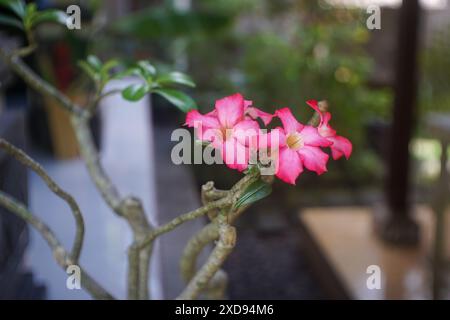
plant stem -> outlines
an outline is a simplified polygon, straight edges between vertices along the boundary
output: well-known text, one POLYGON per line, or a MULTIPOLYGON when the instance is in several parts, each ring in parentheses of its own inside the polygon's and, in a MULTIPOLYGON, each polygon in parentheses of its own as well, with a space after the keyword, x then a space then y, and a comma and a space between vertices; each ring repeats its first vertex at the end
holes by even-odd
MULTIPOLYGON (((73 102, 66 96, 41 78, 32 70, 15 54, 7 54, 4 50, 0 48, 0 56, 12 69, 17 74, 31 87, 42 94, 54 98, 66 110, 70 113, 73 127, 76 135, 81 154, 86 164, 91 177, 102 196, 107 203, 116 214, 125 218, 132 229, 135 242, 140 242, 144 236, 152 230, 142 206, 137 210, 135 205, 137 201, 132 197, 121 198, 117 189, 101 165, 98 152, 95 146, 89 126, 89 120, 92 115, 87 108, 82 108, 73 102)), ((137 257, 141 262, 138 268, 142 269, 144 275, 148 275, 149 262, 144 266, 145 261, 149 261, 149 256, 151 252, 151 247, 147 247, 142 254, 143 258, 137 257)), ((134 278, 135 274, 139 277, 139 272, 132 268, 128 270, 133 273, 129 278, 134 278)), ((139 284, 143 282, 147 283, 149 279, 138 279, 139 284)), ((147 292, 143 297, 149 297, 147 292)))
POLYGON ((206 262, 199 270, 195 276, 191 280, 177 299, 181 300, 192 299, 196 299, 204 288, 208 285, 209 282, 220 268, 235 246, 236 240, 236 232, 235 228, 226 224, 224 224, 219 227, 219 239, 214 249, 211 253, 206 262))
POLYGON ((91 177, 102 196, 111 209, 120 216, 123 216, 123 208, 121 205, 122 200, 118 191, 101 164, 98 151, 94 143, 89 125, 89 119, 81 117, 75 115, 71 117, 72 123, 79 147, 81 155, 85 162, 91 177))
POLYGON ((74 217, 76 225, 76 233, 71 255, 74 262, 77 263, 82 249, 85 229, 84 226, 84 220, 80 209, 77 203, 72 196, 60 188, 58 184, 47 174, 43 167, 27 155, 26 153, 12 145, 3 139, 0 138, 0 148, 12 156, 21 163, 32 170, 42 178, 52 192, 65 201, 66 201, 70 208, 74 217))
POLYGON ((0 48, 0 56, 13 70, 18 75, 31 87, 37 91, 55 99, 61 104, 61 106, 71 113, 80 116, 86 116, 86 111, 79 106, 74 103, 66 96, 52 86, 47 82, 41 78, 22 61, 19 57, 15 55, 11 55, 7 54, 4 50, 0 48))
POLYGON ((128 300, 137 300, 139 297, 138 293, 139 281, 139 250, 135 242, 128 248, 128 270, 129 268, 128 275, 128 300))
MULTIPOLYGON (((44 223, 27 209, 25 205, 14 199, 8 195, 0 191, 0 202, 4 207, 24 220, 35 228, 45 240, 53 252, 53 255, 56 261, 65 271, 68 266, 76 264, 74 260, 67 252, 56 237, 53 231, 44 223)), ((91 277, 79 265, 81 272, 81 284, 91 295, 94 299, 114 299, 114 297, 109 293, 91 277)))
POLYGON ((229 198, 225 198, 216 201, 197 209, 177 217, 172 220, 164 225, 156 228, 147 235, 144 239, 139 245, 141 249, 152 243, 157 237, 174 229, 178 226, 185 222, 192 220, 207 214, 211 210, 217 208, 221 208, 232 205, 232 200, 229 198))

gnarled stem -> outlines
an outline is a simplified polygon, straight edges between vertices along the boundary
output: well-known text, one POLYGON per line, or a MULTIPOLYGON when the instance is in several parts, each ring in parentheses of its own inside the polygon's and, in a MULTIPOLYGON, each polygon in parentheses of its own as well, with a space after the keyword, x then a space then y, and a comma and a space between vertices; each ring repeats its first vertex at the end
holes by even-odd
MULTIPOLYGON (((68 266, 76 264, 75 260, 70 256, 56 237, 53 231, 44 223, 27 209, 25 205, 14 199, 8 195, 0 191, 0 204, 24 220, 35 228, 43 237, 53 252, 53 255, 57 263, 65 270, 66 270, 68 266)), ((88 274, 84 269, 80 267, 81 273, 81 284, 92 297, 96 299, 114 299, 114 297, 109 293, 88 274)))
MULTIPOLYGON (((40 93, 50 97, 58 101, 60 105, 70 113, 74 130, 76 135, 81 154, 88 168, 90 175, 101 194, 107 203, 116 214, 125 218, 134 231, 134 241, 140 242, 144 236, 152 229, 141 205, 138 211, 132 202, 128 201, 132 197, 122 198, 115 186, 100 163, 98 151, 95 147, 90 129, 88 124, 91 116, 90 110, 81 107, 72 101, 66 96, 40 77, 24 63, 16 53, 9 54, 0 48, 0 56, 13 70, 17 74, 31 87, 40 93)), ((142 259, 138 256, 138 261, 140 258, 141 263, 137 263, 138 268, 129 268, 129 272, 135 273, 128 278, 133 278, 136 273, 139 277, 139 268, 141 268, 144 274, 148 274, 149 263, 145 264, 151 251, 149 246, 143 254, 142 259)), ((144 298, 148 297, 148 291, 141 297, 144 298)), ((146 283, 147 279, 141 279, 146 283)))
POLYGON ((83 217, 80 209, 74 198, 62 189, 46 172, 43 167, 31 158, 24 152, 18 148, 12 145, 3 139, 0 138, 0 148, 12 156, 21 163, 32 170, 42 178, 52 192, 65 201, 66 201, 70 208, 74 217, 76 224, 76 233, 73 246, 71 253, 71 256, 74 262, 77 263, 82 249, 85 229, 83 217))
MULTIPOLYGON (((210 284, 202 285, 204 284, 197 285, 191 283, 203 279, 198 277, 198 273, 205 272, 204 269, 210 261, 208 260, 204 266, 198 271, 196 271, 198 257, 207 245, 221 237, 221 229, 224 223, 227 225, 232 224, 249 206, 243 206, 235 210, 231 210, 231 206, 224 208, 218 208, 213 206, 208 213, 209 216, 212 221, 190 239, 183 252, 180 262, 180 269, 182 277, 192 287, 201 287, 203 290, 208 285, 208 293, 210 297, 215 298, 222 297, 226 288, 227 280, 226 273, 218 268, 215 272, 221 271, 214 274, 209 278, 210 284), (220 213, 219 209, 223 210, 220 213)), ((214 187, 214 182, 209 182, 202 187, 202 201, 205 207, 211 204, 231 196, 236 202, 249 186, 260 177, 258 172, 248 174, 237 183, 228 191, 219 190, 214 187)), ((187 294, 180 298, 191 299, 187 294)), ((194 292, 194 298, 198 296, 198 292, 194 292)), ((214 254, 214 250, 210 257, 214 254)))
MULTIPOLYGON (((129 285, 128 290, 130 299, 148 299, 148 288, 147 284, 149 269, 149 261, 154 240, 159 236, 174 229, 183 223, 210 213, 210 218, 215 220, 218 209, 227 211, 239 198, 250 184, 259 178, 259 173, 250 173, 240 180, 230 191, 210 190, 212 198, 216 196, 216 199, 198 209, 183 215, 160 227, 154 228, 149 222, 140 201, 132 197, 122 197, 102 166, 98 152, 94 144, 88 123, 95 107, 82 108, 41 78, 22 61, 17 53, 8 54, 0 48, 0 57, 24 80, 35 90, 58 101, 60 105, 70 113, 73 127, 75 132, 82 157, 86 164, 91 177, 103 198, 115 213, 126 219, 133 231, 134 239, 129 248, 129 269, 128 273, 129 285)), ((207 262, 191 280, 183 296, 190 297, 196 297, 202 289, 213 277, 234 245, 235 231, 228 223, 219 223, 218 230, 219 241, 207 262)), ((238 213, 233 212, 226 218, 231 222, 238 213)), ((102 96, 98 96, 94 101, 95 106, 102 96)))
POLYGON ((208 284, 213 277, 220 268, 235 246, 236 240, 236 232, 235 228, 225 223, 221 224, 219 227, 219 239, 215 247, 208 258, 206 262, 199 270, 191 280, 177 299, 183 300, 190 299, 196 299, 202 291, 208 284))
POLYGON ((0 48, 0 57, 12 68, 14 72, 18 75, 24 80, 34 89, 40 93, 43 93, 59 102, 61 106, 71 113, 80 116, 86 116, 86 111, 82 108, 73 102, 66 96, 47 82, 40 77, 23 62, 17 55, 11 54, 6 53, 3 49, 0 48))

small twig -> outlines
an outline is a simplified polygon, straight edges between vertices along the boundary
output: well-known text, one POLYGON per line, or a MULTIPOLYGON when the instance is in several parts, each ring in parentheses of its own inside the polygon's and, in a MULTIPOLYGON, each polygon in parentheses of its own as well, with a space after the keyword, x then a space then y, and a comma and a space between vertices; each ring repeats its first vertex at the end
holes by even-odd
POLYGON ((0 58, 4 60, 18 75, 34 89, 37 91, 55 99, 61 104, 61 106, 73 114, 80 116, 86 116, 86 111, 82 108, 73 102, 66 96, 59 91, 47 82, 41 78, 32 70, 16 55, 12 54, 13 55, 8 54, 2 49, 0 47, 0 58))
POLYGON ((19 49, 12 54, 15 55, 16 55, 22 58, 23 58, 29 55, 35 51, 37 47, 35 44, 31 44, 27 46, 19 49))
POLYGON ((41 177, 53 193, 65 201, 66 201, 70 208, 74 217, 76 224, 76 233, 71 255, 72 259, 76 262, 78 262, 83 244, 85 230, 83 217, 80 209, 74 198, 62 189, 46 172, 41 165, 28 156, 27 154, 18 148, 12 145, 3 139, 0 138, 0 148, 2 149, 21 163, 32 170, 41 177))
POLYGON ((91 102, 88 104, 87 109, 88 110, 90 115, 94 115, 97 110, 100 101, 109 96, 120 93, 122 91, 118 89, 115 89, 102 93, 104 86, 102 86, 97 89, 91 102))
MULTIPOLYGON (((44 223, 27 209, 23 204, 4 193, 0 190, 0 204, 10 211, 18 216, 34 227, 43 237, 53 252, 54 257, 57 263, 65 270, 66 270, 68 266, 76 264, 75 260, 69 255, 56 237, 53 231, 44 223)), ((114 297, 109 293, 91 277, 80 267, 82 273, 81 284, 95 299, 114 299, 114 297)))
POLYGON ((170 231, 174 229, 183 223, 197 218, 205 215, 211 210, 217 208, 221 208, 231 206, 233 202, 231 198, 227 197, 210 203, 202 207, 177 217, 172 220, 164 225, 156 228, 149 233, 139 245, 141 249, 152 243, 157 237, 170 231))

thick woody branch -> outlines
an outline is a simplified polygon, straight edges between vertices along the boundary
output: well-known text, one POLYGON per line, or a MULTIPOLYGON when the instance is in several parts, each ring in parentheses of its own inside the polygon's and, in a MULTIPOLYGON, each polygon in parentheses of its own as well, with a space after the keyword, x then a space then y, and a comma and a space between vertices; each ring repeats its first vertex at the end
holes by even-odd
MULTIPOLYGON (((135 243, 141 243, 143 239, 152 229, 141 203, 138 199, 131 197, 121 198, 119 192, 101 164, 100 157, 93 140, 92 134, 89 127, 89 119, 84 117, 72 116, 72 122, 82 157, 85 162, 91 177, 102 196, 105 201, 116 214, 125 218, 132 229, 135 243)), ((134 282, 128 282, 128 286, 129 297, 133 299, 146 299, 149 297, 147 284, 149 271, 150 260, 152 249, 151 245, 149 245, 136 255, 132 249, 135 244, 129 247, 129 259, 137 259, 129 265, 128 273, 128 279, 134 282), (139 284, 136 287, 134 280, 139 284)))
POLYGON ((91 131, 89 127, 89 120, 86 118, 75 116, 71 117, 73 127, 78 143, 81 155, 85 162, 91 177, 102 196, 107 203, 118 215, 123 216, 123 208, 121 205, 122 200, 117 189, 109 177, 101 164, 98 151, 94 143, 91 131))
MULTIPOLYGON (((104 169, 101 165, 98 152, 95 146, 89 126, 89 119, 92 114, 88 108, 82 108, 73 102, 66 96, 41 78, 23 62, 17 54, 9 54, 0 48, 0 58, 4 60, 11 68, 33 88, 40 93, 53 98, 65 109, 71 114, 72 123, 78 142, 81 154, 86 164, 91 177, 102 196, 107 203, 116 214, 125 218, 134 231, 134 241, 140 242, 145 234, 149 234, 150 227, 143 209, 137 210, 133 207, 128 205, 131 197, 121 198, 119 193, 104 169), (135 228, 141 221, 146 221, 139 228, 135 228)), ((144 275, 148 274, 149 263, 144 263, 149 260, 151 248, 147 247, 138 257, 140 268, 144 275)), ((133 272, 139 276, 139 272, 130 268, 130 272, 133 272)), ((132 274, 131 279, 136 275, 132 274)), ((146 297, 148 293, 142 296, 146 297)))
POLYGON ((192 279, 195 274, 197 266, 197 261, 199 256, 206 246, 219 238, 219 232, 217 224, 213 221, 204 227, 189 240, 185 248, 181 257, 180 264, 180 269, 183 280, 187 283, 192 279))
POLYGON ((80 254, 82 249, 84 237, 84 230, 85 232, 83 216, 80 209, 74 198, 62 189, 59 186, 46 172, 41 165, 36 162, 20 149, 15 147, 3 139, 0 138, 0 148, 25 166, 32 170, 42 178, 52 192, 65 201, 66 201, 70 208, 74 217, 76 224, 76 233, 73 247, 71 252, 71 256, 75 263, 78 262, 80 254))
POLYGON ((211 253, 206 262, 191 280, 177 299, 181 300, 196 299, 207 285, 220 268, 235 246, 236 240, 236 232, 235 228, 226 224, 224 224, 219 227, 219 239, 214 249, 211 253))
POLYGON ((128 300, 137 300, 139 297, 139 250, 134 242, 128 249, 128 300))
MULTIPOLYGON (((220 218, 224 217, 218 214, 219 210, 215 209, 207 213, 212 221, 190 239, 183 252, 180 262, 180 269, 182 277, 186 282, 191 282, 196 275, 198 257, 205 247, 220 237, 220 218)), ((233 198, 236 200, 245 192, 246 188, 260 177, 258 172, 247 175, 232 187, 230 191, 218 190, 214 188, 214 182, 209 182, 202 187, 202 202, 206 205, 217 199, 234 194, 233 198)), ((227 280, 225 272, 218 272, 212 279, 208 287, 208 294, 212 297, 216 297, 223 296, 226 286, 227 280)), ((226 213, 226 217, 227 223, 232 224, 249 206, 242 206, 236 210, 232 210, 226 213)))
MULTIPOLYGON (((227 226, 235 221, 249 206, 244 206, 236 210, 230 210, 230 207, 214 208, 210 209, 208 213, 212 222, 206 226, 191 239, 184 250, 180 262, 180 268, 182 277, 188 284, 189 289, 180 296, 181 299, 195 299, 202 290, 208 287, 208 292, 211 297, 223 297, 226 288, 227 280, 226 273, 220 270, 220 264, 209 279, 209 272, 215 268, 215 260, 217 263, 217 254, 224 254, 224 252, 218 249, 217 245, 211 254, 209 259, 201 269, 196 272, 197 262, 199 255, 208 244, 218 239, 220 244, 224 225, 227 226), (202 281, 206 279, 208 280, 205 285, 202 281)), ((241 197, 249 185, 250 185, 260 177, 259 172, 255 172, 246 175, 228 191, 216 190, 213 183, 209 182, 202 187, 202 202, 207 206, 219 200, 213 200, 221 197, 232 197, 232 203, 241 197)), ((224 258, 222 255, 218 259, 225 259, 231 251, 231 248, 224 258)))
MULTIPOLYGON (((180 262, 180 269, 182 277, 184 281, 189 282, 195 274, 196 271, 198 258, 207 245, 211 243, 219 238, 219 231, 218 222, 215 220, 205 226, 189 240, 183 252, 180 262)), ((229 213, 229 223, 232 224, 249 206, 243 206, 237 210, 229 213)))
MULTIPOLYGON (((68 266, 76 264, 75 260, 69 255, 56 237, 53 231, 49 227, 33 214, 21 203, 4 193, 0 191, 0 204, 10 211, 18 216, 34 227, 43 237, 53 252, 54 257, 57 263, 65 270, 66 270, 68 266)), ((96 299, 114 299, 114 297, 109 293, 91 277, 80 266, 81 272, 81 284, 92 297, 96 299)))

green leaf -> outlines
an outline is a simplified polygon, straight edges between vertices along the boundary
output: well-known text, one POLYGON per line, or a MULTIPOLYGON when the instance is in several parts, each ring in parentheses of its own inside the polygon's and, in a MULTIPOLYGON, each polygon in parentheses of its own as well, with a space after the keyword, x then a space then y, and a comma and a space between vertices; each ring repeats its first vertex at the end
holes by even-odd
POLYGON ((36 13, 32 20, 32 26, 34 26, 41 23, 50 22, 57 23, 65 25, 68 17, 63 11, 59 10, 51 9, 50 9, 42 11, 36 13))
POLYGON ((169 85, 178 84, 185 85, 190 87, 194 87, 196 86, 192 79, 187 75, 183 73, 174 71, 176 72, 171 72, 167 74, 162 75, 158 77, 157 82, 162 85, 169 85))
POLYGON ((100 80, 100 75, 90 64, 85 61, 79 61, 78 64, 83 71, 93 80, 95 81, 95 82, 100 80))
POLYGON ((154 66, 152 64, 145 60, 142 60, 137 63, 138 68, 142 71, 142 74, 141 74, 144 78, 146 80, 150 79, 156 74, 156 70, 154 66))
POLYGON ((261 180, 258 180, 252 184, 246 189, 244 194, 240 197, 234 205, 232 209, 237 209, 242 206, 249 205, 266 197, 271 194, 272 190, 272 186, 266 183, 261 180))
POLYGON ((123 90, 122 91, 122 97, 126 100, 133 102, 135 102, 143 98, 150 90, 149 86, 146 84, 134 84, 127 87, 123 90))
POLYGON ((7 15, 0 14, 0 25, 3 25, 17 28, 23 30, 23 26, 22 21, 19 20, 7 15))
MULTIPOLYGON (((129 76, 133 74, 135 74, 136 68, 128 68, 130 69, 123 70, 115 74, 110 78, 113 79, 121 79, 125 77, 129 76)), ((140 74, 139 75, 140 77, 140 74)))
POLYGON ((8 8, 14 12, 15 14, 21 18, 25 18, 24 17, 26 13, 26 7, 24 2, 20 0, 0 0, 0 6, 3 6, 8 8))
POLYGON ((172 89, 166 89, 161 88, 157 89, 154 89, 153 92, 162 96, 163 97, 182 111, 186 113, 187 112, 193 109, 197 109, 197 106, 195 102, 192 98, 180 91, 172 89))
POLYGON ((106 61, 102 67, 102 71, 104 72, 108 72, 112 69, 119 65, 120 63, 117 59, 114 59, 106 61))
POLYGON ((25 9, 25 13, 23 17, 22 18, 24 26, 27 31, 29 31, 32 29, 33 25, 33 21, 37 14, 37 7, 35 3, 31 3, 27 5, 25 9))
POLYGON ((112 69, 119 65, 120 63, 118 60, 114 59, 110 60, 109 60, 103 64, 102 68, 101 66, 100 74, 102 82, 105 83, 110 80, 111 76, 110 75, 111 68, 112 69))
POLYGON ((89 65, 97 72, 100 72, 102 68, 102 64, 98 57, 94 55, 89 55, 86 60, 89 65))

